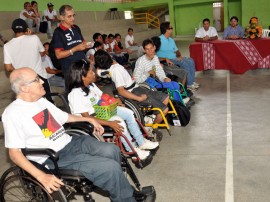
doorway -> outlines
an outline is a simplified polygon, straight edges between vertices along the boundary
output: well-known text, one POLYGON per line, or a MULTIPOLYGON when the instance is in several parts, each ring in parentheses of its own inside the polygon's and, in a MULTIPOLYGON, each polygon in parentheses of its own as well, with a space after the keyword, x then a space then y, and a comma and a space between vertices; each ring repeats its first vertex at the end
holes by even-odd
POLYGON ((224 11, 223 2, 216 2, 214 3, 213 4, 213 26, 216 28, 217 32, 223 32, 224 30, 224 11))

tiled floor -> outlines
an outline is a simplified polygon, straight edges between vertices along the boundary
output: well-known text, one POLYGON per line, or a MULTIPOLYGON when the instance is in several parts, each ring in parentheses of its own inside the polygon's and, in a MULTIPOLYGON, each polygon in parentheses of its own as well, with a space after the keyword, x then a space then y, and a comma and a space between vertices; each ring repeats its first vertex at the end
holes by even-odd
MULTIPOLYGON (((270 76, 270 70, 250 70, 242 75, 235 75, 223 70, 197 72, 197 82, 201 84, 201 88, 195 93, 194 98, 196 103, 191 110, 192 119, 187 127, 172 127, 172 136, 169 136, 164 129, 164 137, 161 143, 160 147, 151 164, 142 170, 135 168, 134 169, 143 186, 150 185, 154 185, 157 192, 157 202, 221 202, 228 198, 234 194, 233 201, 240 202, 270 202, 270 194, 269 190, 270 184, 270 129, 269 125, 270 121, 270 84, 269 80, 270 76), (234 168, 231 172, 226 171, 226 166, 234 168), (232 192, 226 192, 225 190, 226 184, 232 192), (232 151, 227 149, 231 143, 232 151), (231 137, 232 142, 227 141, 231 137)), ((4 141, 1 129, 0 138, 0 151, 1 157, 0 174, 10 165, 4 147, 4 141)), ((95 195, 96 201, 109 201, 109 200, 95 195)))

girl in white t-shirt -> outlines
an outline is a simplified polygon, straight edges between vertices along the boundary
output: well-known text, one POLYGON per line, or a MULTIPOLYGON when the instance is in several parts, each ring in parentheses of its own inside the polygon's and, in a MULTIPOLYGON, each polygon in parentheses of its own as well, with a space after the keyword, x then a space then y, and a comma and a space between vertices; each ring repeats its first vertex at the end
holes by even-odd
MULTIPOLYGON (((71 65, 68 80, 68 84, 67 88, 69 93, 68 98, 71 111, 72 114, 84 116, 85 117, 90 116, 95 113, 93 105, 97 104, 101 97, 103 93, 94 83, 96 78, 92 68, 88 62, 83 60, 76 62, 71 65)), ((144 150, 151 150, 157 148, 159 144, 156 142, 152 142, 146 139, 144 139, 141 131, 134 117, 133 111, 124 107, 118 106, 117 109, 117 115, 110 118, 108 121, 100 119, 96 119, 101 125, 110 127, 116 132, 121 132, 127 137, 129 141, 133 146, 135 150, 139 156, 141 160, 145 159, 149 156, 150 152, 144 150), (130 134, 131 133, 136 142, 132 142, 132 138, 130 134)), ((131 149, 127 143, 124 138, 121 138, 126 150, 131 152, 131 149)))

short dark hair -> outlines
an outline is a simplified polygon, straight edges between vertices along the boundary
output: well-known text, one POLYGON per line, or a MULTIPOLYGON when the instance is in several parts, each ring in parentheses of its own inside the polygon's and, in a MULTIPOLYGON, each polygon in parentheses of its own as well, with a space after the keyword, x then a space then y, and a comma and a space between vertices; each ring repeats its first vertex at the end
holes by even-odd
POLYGON ((47 45, 51 45, 50 44, 49 42, 45 42, 44 44, 43 42, 43 46, 47 45))
POLYGON ((110 33, 108 36, 108 38, 109 38, 113 37, 114 39, 114 35, 110 33))
POLYGON ((116 33, 114 37, 115 38, 118 36, 120 36, 121 39, 121 35, 118 33, 116 33))
POLYGON ((90 63, 84 60, 80 60, 71 64, 70 69, 69 67, 69 72, 65 78, 67 86, 67 92, 69 93, 71 92, 73 88, 81 88, 86 94, 87 95, 89 94, 89 90, 87 86, 86 88, 82 79, 82 76, 86 77, 90 67, 90 63))
POLYGON ((131 31, 133 31, 133 28, 128 28, 128 32, 131 31))
POLYGON ((100 35, 101 37, 101 33, 95 33, 93 36, 93 40, 95 41, 100 35))
POLYGON ((102 34, 103 43, 104 41, 105 43, 105 40, 108 36, 106 34, 102 34))
POLYGON ((203 19, 202 23, 203 21, 203 23, 207 21, 208 22, 210 23, 210 19, 206 18, 204 19, 203 19))
POLYGON ((153 44, 151 45, 155 46, 154 42, 150 39, 145 39, 142 44, 142 46, 145 50, 145 46, 150 45, 148 44, 153 44))
POLYGON ((65 16, 65 10, 71 10, 74 8, 72 6, 68 5, 62 5, 59 9, 59 13, 61 16, 65 16))
POLYGON ((110 68, 113 63, 113 61, 110 55, 105 51, 101 49, 97 51, 96 51, 94 55, 95 60, 95 64, 97 68, 104 69, 106 70, 110 68))
POLYGON ((98 48, 96 47, 103 46, 101 45, 103 44, 98 41, 96 41, 93 46, 93 48, 98 48))
POLYGON ((33 6, 35 4, 39 4, 35 1, 31 1, 31 5, 33 6))
POLYGON ((238 17, 236 16, 232 16, 230 19, 231 22, 233 19, 237 21, 238 23, 238 17))
POLYGON ((156 52, 160 49, 161 43, 160 37, 159 36, 155 36, 150 39, 153 41, 153 42, 156 48, 156 52))
POLYGON ((160 30, 161 34, 165 34, 167 29, 170 27, 170 22, 164 22, 160 24, 160 30))

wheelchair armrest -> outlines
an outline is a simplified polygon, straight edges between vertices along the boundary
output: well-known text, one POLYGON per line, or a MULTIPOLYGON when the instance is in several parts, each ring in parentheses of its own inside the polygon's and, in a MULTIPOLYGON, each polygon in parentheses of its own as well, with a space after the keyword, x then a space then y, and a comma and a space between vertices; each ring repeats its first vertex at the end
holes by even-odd
POLYGON ((48 155, 52 160, 56 162, 59 158, 58 153, 51 149, 46 148, 42 149, 38 148, 25 148, 21 150, 24 155, 48 155))
POLYGON ((94 126, 91 123, 87 122, 72 122, 68 123, 65 123, 64 126, 65 129, 76 129, 81 130, 89 134, 92 134, 94 130, 94 126))
POLYGON ((108 132, 106 133, 110 132, 108 133, 114 133, 114 131, 111 127, 107 126, 103 126, 104 130, 104 132, 108 132))

